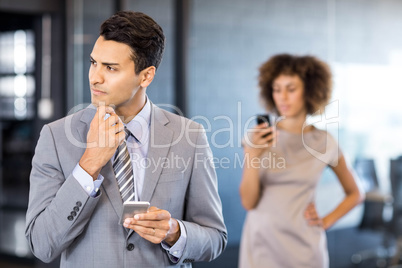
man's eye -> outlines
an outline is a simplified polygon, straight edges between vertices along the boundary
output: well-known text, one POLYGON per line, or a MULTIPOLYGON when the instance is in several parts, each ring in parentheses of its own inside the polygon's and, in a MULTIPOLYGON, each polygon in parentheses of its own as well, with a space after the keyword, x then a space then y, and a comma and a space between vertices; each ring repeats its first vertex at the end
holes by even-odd
POLYGON ((115 71, 116 69, 110 66, 107 66, 107 69, 111 71, 115 71))
POLYGON ((94 60, 90 60, 91 65, 96 65, 96 62, 94 60))

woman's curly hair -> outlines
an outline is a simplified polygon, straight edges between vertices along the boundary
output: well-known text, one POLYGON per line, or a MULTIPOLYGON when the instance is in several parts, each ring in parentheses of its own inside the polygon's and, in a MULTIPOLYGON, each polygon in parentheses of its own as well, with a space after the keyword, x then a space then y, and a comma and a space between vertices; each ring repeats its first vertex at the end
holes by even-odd
POLYGON ((260 95, 264 102, 267 109, 272 112, 278 113, 272 96, 273 90, 272 86, 275 79, 282 74, 289 75, 298 75, 303 82, 304 86, 304 97, 306 110, 307 114, 313 114, 328 103, 331 97, 332 89, 332 76, 329 66, 324 62, 312 56, 297 56, 286 54, 280 54, 272 57, 259 68, 259 79, 260 95))

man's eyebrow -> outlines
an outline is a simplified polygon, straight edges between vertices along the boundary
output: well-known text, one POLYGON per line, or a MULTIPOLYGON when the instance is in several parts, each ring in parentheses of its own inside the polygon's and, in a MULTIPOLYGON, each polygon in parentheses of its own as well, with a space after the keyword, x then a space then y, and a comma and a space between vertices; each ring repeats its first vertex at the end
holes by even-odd
MULTIPOLYGON (((113 65, 119 65, 119 63, 115 63, 101 62, 101 64, 106 66, 113 65)), ((96 60, 94 60, 92 56, 90 56, 91 61, 95 61, 96 62, 96 60)))

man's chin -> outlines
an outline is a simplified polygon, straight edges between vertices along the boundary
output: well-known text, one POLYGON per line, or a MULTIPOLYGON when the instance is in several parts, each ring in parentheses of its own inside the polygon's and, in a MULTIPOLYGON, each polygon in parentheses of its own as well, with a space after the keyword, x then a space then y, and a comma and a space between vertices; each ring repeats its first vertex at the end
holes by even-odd
POLYGON ((92 99, 91 101, 92 105, 96 107, 103 106, 109 106, 113 108, 117 107, 115 105, 105 101, 101 101, 92 99))
POLYGON ((94 99, 93 97, 91 100, 92 105, 94 105, 96 107, 103 106, 107 106, 109 105, 108 102, 94 99))

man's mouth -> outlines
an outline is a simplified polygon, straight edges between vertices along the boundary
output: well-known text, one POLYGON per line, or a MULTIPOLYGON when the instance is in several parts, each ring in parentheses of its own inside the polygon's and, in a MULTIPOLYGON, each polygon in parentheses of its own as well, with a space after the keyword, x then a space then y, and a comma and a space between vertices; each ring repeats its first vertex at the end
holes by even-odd
POLYGON ((92 94, 97 95, 106 95, 106 92, 93 88, 91 88, 91 90, 92 94))

